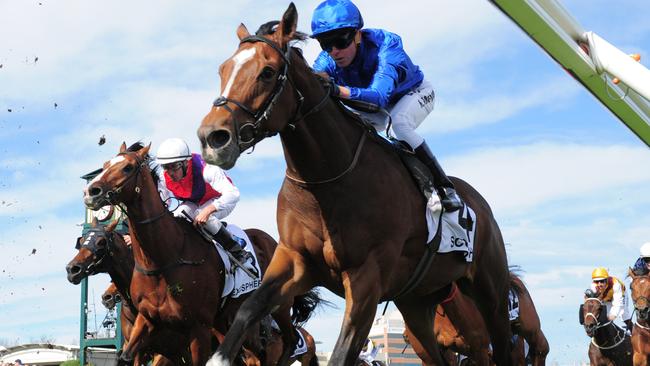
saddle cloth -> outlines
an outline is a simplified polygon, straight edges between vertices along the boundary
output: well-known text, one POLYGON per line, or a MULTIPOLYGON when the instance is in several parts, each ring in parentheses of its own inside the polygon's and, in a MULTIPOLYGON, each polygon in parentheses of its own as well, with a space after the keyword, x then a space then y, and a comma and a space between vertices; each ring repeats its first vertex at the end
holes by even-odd
POLYGON ((297 357, 306 353, 307 353, 308 350, 306 341, 303 335, 298 329, 294 329, 295 335, 296 333, 297 341, 296 346, 291 356, 291 358, 297 357))
MULTIPOLYGON (((438 253, 447 253, 457 251, 463 252, 467 262, 473 261, 473 249, 476 231, 476 215, 472 209, 465 204, 459 210, 452 212, 447 212, 442 210, 436 205, 433 210, 429 204, 426 207, 426 218, 428 230, 428 236, 427 241, 428 245, 435 245, 435 239, 440 229, 438 253)), ((438 196, 434 194, 432 198, 438 196)))
POLYGON ((512 289, 509 289, 508 299, 509 321, 513 321, 519 318, 519 301, 517 293, 511 288, 512 289))
MULTIPOLYGON (((226 250, 217 244, 216 248, 223 261, 225 269, 224 287, 222 294, 222 298, 230 297, 235 298, 252 291, 258 288, 261 284, 261 278, 252 278, 247 274, 238 266, 234 266, 231 262, 226 250)), ((253 262, 258 273, 262 273, 252 244, 249 238, 243 230, 237 226, 232 224, 228 224, 227 230, 237 237, 243 238, 246 242, 244 249, 253 255, 253 262)))
MULTIPOLYGON (((297 340, 295 348, 291 356, 289 357, 294 358, 300 356, 308 352, 308 348, 307 343, 302 333, 296 328, 294 328, 295 335, 297 340)), ((272 329, 279 334, 282 333, 276 321, 269 315, 270 320, 272 329)))

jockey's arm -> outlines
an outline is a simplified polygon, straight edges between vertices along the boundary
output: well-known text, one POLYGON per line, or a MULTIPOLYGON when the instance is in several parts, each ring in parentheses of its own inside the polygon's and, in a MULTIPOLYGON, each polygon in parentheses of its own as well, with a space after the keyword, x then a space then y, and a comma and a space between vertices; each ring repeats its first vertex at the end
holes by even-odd
POLYGON ((238 189, 227 176, 223 170, 218 167, 207 164, 204 169, 204 179, 217 191, 222 195, 212 203, 219 219, 223 219, 233 211, 240 197, 240 193, 238 189))
POLYGON ((608 314, 608 320, 612 321, 616 319, 618 316, 622 316, 624 309, 625 304, 624 299, 624 294, 621 286, 618 281, 614 281, 613 290, 613 296, 610 310, 608 314))

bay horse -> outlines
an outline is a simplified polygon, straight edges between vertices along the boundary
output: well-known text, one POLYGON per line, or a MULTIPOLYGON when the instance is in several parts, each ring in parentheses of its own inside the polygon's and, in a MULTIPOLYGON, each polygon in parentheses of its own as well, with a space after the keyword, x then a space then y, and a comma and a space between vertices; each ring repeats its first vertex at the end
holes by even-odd
MULTIPOLYGON (((174 341, 176 355, 189 346, 192 365, 204 365, 211 351, 211 335, 225 332, 245 296, 234 299, 229 298, 222 304, 221 294, 224 284, 224 264, 212 243, 205 240, 189 222, 174 218, 160 198, 152 173, 148 167, 149 146, 129 152, 123 143, 117 156, 104 164, 103 171, 89 183, 84 192, 84 202, 90 209, 97 209, 107 204, 122 204, 126 207, 132 244, 131 245, 135 263, 129 293, 137 311, 129 342, 125 347, 119 360, 129 362, 141 350, 151 345, 163 331, 172 331, 178 335, 174 341)), ((247 233, 254 244, 260 267, 264 273, 277 244, 274 239, 260 230, 248 228, 247 233)), ((290 333, 293 329, 290 312, 291 301, 284 307, 275 309, 274 318, 283 332, 290 333)), ((258 325, 251 325, 242 341, 257 354, 262 354, 258 325)), ((285 347, 291 347, 292 343, 285 343, 285 347)))
POLYGON ((650 276, 647 274, 641 275, 637 275, 629 268, 628 276, 632 278, 631 287, 631 296, 636 314, 636 318, 632 333, 631 339, 633 351, 633 362, 634 366, 645 366, 649 364, 650 358, 650 276))
POLYGON ((579 318, 580 322, 584 327, 587 334, 591 339, 588 352, 591 365, 615 365, 619 366, 628 365, 632 365, 632 346, 630 338, 624 330, 614 324, 613 321, 609 321, 607 315, 607 306, 598 298, 587 295, 584 302, 580 307, 579 318))
POLYGON ((198 131, 204 160, 226 169, 233 167, 241 153, 266 137, 280 133, 287 169, 278 197, 277 218, 280 241, 261 286, 241 307, 223 342, 210 360, 210 365, 230 365, 235 358, 246 329, 279 306, 316 286, 323 286, 346 299, 344 318, 331 360, 330 365, 353 365, 369 332, 378 301, 393 300, 412 332, 430 356, 439 359, 433 328, 435 304, 446 296, 452 281, 462 279, 468 282, 494 342, 494 356, 499 365, 510 365, 510 333, 507 310, 508 268, 502 236, 488 204, 482 196, 467 183, 457 178, 452 179, 458 192, 478 216, 473 261, 468 264, 461 253, 434 254, 429 265, 418 266, 420 259, 430 254, 426 246, 425 200, 395 150, 348 114, 326 91, 297 48, 290 46, 292 41, 306 39, 305 35, 296 31, 297 15, 295 5, 291 3, 276 28, 261 29, 258 35, 250 35, 243 23, 236 29, 240 42, 235 54, 220 66, 221 95, 204 118, 198 131), (413 276, 416 267, 423 267, 416 280, 413 276))
MULTIPOLYGON (((102 296, 102 301, 106 306, 109 301, 114 307, 117 295, 124 301, 120 314, 120 321, 125 346, 129 342, 131 330, 137 315, 137 310, 130 298, 129 291, 134 265, 134 260, 130 248, 126 243, 122 235, 114 231, 118 221, 112 222, 105 226, 101 224, 94 217, 89 229, 83 236, 78 238, 76 246, 78 252, 66 267, 68 281, 76 285, 80 283, 83 278, 100 273, 109 273, 112 283, 102 296)), ((168 350, 172 348, 164 340, 170 340, 174 338, 174 334, 167 332, 164 337, 159 337, 159 344, 156 348, 161 354, 142 352, 133 357, 136 365, 145 364, 153 357, 153 364, 159 366, 173 364, 170 358, 175 358, 174 354, 169 354, 168 350)))

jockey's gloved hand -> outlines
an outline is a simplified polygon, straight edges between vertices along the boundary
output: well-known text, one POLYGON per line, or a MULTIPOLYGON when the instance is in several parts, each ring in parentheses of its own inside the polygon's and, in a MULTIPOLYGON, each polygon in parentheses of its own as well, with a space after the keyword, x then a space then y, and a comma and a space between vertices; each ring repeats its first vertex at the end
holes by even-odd
POLYGON ((632 323, 631 319, 628 319, 624 321, 626 329, 630 332, 632 332, 633 327, 633 323, 632 323))
POLYGON ((338 98, 340 95, 340 90, 338 85, 331 79, 329 79, 329 94, 333 97, 338 98))

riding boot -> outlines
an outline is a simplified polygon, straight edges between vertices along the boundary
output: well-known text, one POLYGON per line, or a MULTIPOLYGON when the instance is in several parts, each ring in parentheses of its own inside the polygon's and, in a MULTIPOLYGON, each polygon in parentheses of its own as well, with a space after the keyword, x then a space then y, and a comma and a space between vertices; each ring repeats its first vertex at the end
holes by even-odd
POLYGON ((460 209, 462 206, 462 202, 455 189, 453 184, 447 176, 431 151, 425 141, 415 149, 415 154, 418 159, 428 167, 432 174, 434 179, 434 184, 440 196, 442 205, 448 213, 460 209))
POLYGON ((225 226, 222 226, 213 236, 222 247, 232 254, 232 256, 254 274, 258 277, 260 277, 253 263, 253 257, 251 253, 242 248, 246 245, 245 240, 234 235, 227 230, 225 226))

